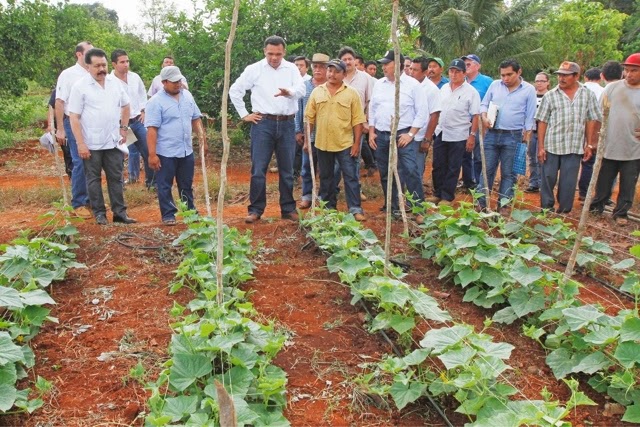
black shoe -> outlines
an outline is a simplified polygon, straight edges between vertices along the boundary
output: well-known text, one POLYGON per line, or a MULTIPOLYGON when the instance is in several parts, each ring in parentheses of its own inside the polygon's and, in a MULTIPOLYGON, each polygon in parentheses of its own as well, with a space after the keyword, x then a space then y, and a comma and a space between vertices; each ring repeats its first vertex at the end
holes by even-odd
POLYGON ((107 225, 108 223, 107 219, 105 215, 97 215, 95 218, 97 224, 100 225, 107 225))
POLYGON ((137 222, 136 220, 129 217, 125 214, 123 215, 125 216, 115 215, 113 217, 113 222, 116 223, 132 224, 137 222))
POLYGON ((614 205, 614 201, 610 199, 608 199, 605 203, 606 206, 610 206, 614 205))
POLYGON ((529 193, 536 193, 540 191, 539 188, 540 187, 536 187, 530 186, 524 190, 524 192, 529 193))

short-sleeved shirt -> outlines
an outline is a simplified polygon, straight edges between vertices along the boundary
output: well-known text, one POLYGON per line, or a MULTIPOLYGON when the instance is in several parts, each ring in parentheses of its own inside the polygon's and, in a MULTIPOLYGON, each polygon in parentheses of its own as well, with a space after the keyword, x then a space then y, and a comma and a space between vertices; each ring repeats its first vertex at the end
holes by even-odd
POLYGON ((494 80, 490 77, 481 73, 479 73, 473 81, 467 81, 470 85, 478 91, 481 101, 483 100, 489 88, 493 81, 494 80))
POLYGON ((147 96, 144 84, 139 75, 130 71, 127 72, 127 83, 116 76, 114 71, 112 71, 112 75, 119 81, 129 96, 130 100, 130 118, 134 118, 141 114, 141 112, 145 109, 147 101, 147 96))
POLYGON ((356 69, 354 74, 352 78, 348 80, 345 74, 344 84, 345 84, 355 89, 358 93, 360 97, 363 108, 366 112, 372 93, 373 87, 375 83, 371 81, 370 77, 367 73, 360 71, 356 69))
POLYGON ((584 154, 586 121, 601 120, 601 113, 594 93, 580 84, 572 100, 557 86, 545 94, 536 113, 535 120, 547 123, 544 139, 544 149, 550 153, 558 155, 575 154, 584 154))
POLYGON ((63 70, 58 78, 56 86, 56 99, 60 99, 65 103, 64 112, 67 116, 69 113, 68 106, 69 98, 73 85, 81 79, 89 75, 89 72, 83 67, 77 63, 71 67, 63 70))
MULTIPOLYGON (((426 78, 421 82, 421 87, 425 94, 428 101, 428 115, 441 111, 440 98, 440 91, 438 87, 432 81, 426 78)), ((420 128, 416 135, 414 139, 417 141, 421 141, 424 140, 428 124, 430 119, 428 119, 426 125, 420 128)))
POLYGON ((440 91, 442 109, 440 113, 439 122, 436 130, 436 134, 442 132, 442 141, 459 141, 466 140, 469 136, 471 121, 474 115, 480 114, 480 99, 478 91, 472 87, 469 83, 463 81, 463 84, 452 91, 449 83, 445 84, 440 91))
POLYGON ((441 89, 445 84, 449 82, 449 79, 443 76, 441 76, 441 80, 435 85, 439 88, 437 89, 441 89))
MULTIPOLYGON (((429 113, 428 102, 425 91, 421 89, 419 82, 415 79, 402 73, 400 77, 399 121, 398 129, 404 129, 410 127, 414 127, 420 129, 427 124, 429 113)), ((369 125, 373 127, 377 130, 388 132, 391 130, 391 118, 395 113, 395 82, 383 77, 375 84, 369 106, 369 125)))
POLYGON ((363 109, 358 92, 350 86, 344 85, 331 95, 325 83, 317 87, 312 92, 305 111, 305 119, 315 127, 316 131, 315 147, 321 151, 335 152, 342 151, 354 145, 354 138, 353 127, 366 121, 363 109))
POLYGON ((603 99, 606 98, 610 101, 610 109, 606 132, 604 155, 605 158, 611 160, 624 161, 640 159, 640 140, 638 140, 634 133, 636 129, 640 128, 640 88, 633 88, 628 85, 625 80, 620 80, 607 85, 604 92, 603 99))
POLYGON ((68 108, 69 114, 79 114, 83 139, 89 150, 106 150, 116 148, 121 138, 119 130, 121 114, 121 108, 129 104, 129 97, 117 79, 110 75, 105 76, 104 87, 99 84, 91 75, 87 75, 74 85, 69 96, 68 108))
POLYGON ((157 127, 157 133, 156 154, 167 157, 183 158, 193 153, 192 138, 192 121, 201 117, 201 113, 191 93, 187 89, 182 89, 178 101, 163 89, 148 101, 145 113, 145 127, 157 127))
MULTIPOLYGON (((160 75, 158 75, 154 77, 147 93, 148 96, 151 97, 153 96, 164 88, 161 79, 160 75)), ((181 81, 184 89, 188 89, 188 84, 186 78, 183 78, 181 81)))

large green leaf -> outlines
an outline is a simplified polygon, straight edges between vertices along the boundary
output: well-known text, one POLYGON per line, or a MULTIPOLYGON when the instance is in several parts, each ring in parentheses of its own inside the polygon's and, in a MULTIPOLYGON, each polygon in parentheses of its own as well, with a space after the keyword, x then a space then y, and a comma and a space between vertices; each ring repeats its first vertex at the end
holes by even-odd
POLYGON ((407 384, 400 382, 394 382, 389 391, 389 393, 394 400, 398 409, 402 410, 406 405, 415 401, 422 396, 428 385, 418 382, 410 382, 407 384))
POLYGON ((608 326, 590 325, 590 332, 586 334, 583 338, 586 342, 597 345, 605 345, 613 343, 617 339, 619 335, 620 331, 612 327, 608 326))
POLYGON ((482 275, 482 271, 479 269, 474 269, 467 267, 462 270, 457 274, 457 278, 460 284, 463 288, 472 283, 478 280, 482 275))
POLYGON ((577 363, 575 355, 569 350, 562 347, 551 352, 546 358, 546 363, 552 370, 556 378, 559 379, 563 378, 572 372, 577 363))
POLYGON ((527 267, 524 263, 520 262, 516 262, 513 269, 509 273, 510 276, 524 286, 527 286, 537 280, 543 277, 544 274, 541 268, 537 266, 533 267, 527 267))
POLYGON ((593 374, 599 371, 603 371, 613 364, 606 356, 603 352, 598 351, 583 358, 577 365, 572 368, 573 373, 583 372, 589 374, 593 374))
POLYGON ((563 309, 562 313, 565 317, 567 323, 572 331, 577 331, 592 323, 597 323, 599 319, 603 316, 602 312, 592 305, 583 305, 585 306, 574 307, 563 309))
POLYGON ((479 242, 479 239, 475 236, 466 235, 462 235, 454 239, 454 245, 458 248, 469 248, 478 246, 479 242))
POLYGON ((634 404, 627 407, 625 412, 621 420, 625 422, 634 423, 640 423, 640 404, 634 404))
POLYGON ((23 304, 20 298, 19 293, 16 289, 10 288, 11 287, 0 286, 0 307, 15 308, 22 308, 23 304))
POLYGON ((623 342, 619 344, 614 353, 614 357, 626 368, 630 368, 634 367, 636 363, 640 363, 640 344, 633 342, 623 342))
POLYGON ((165 404, 162 411, 162 415, 170 416, 173 422, 179 421, 183 418, 188 416, 197 410, 199 398, 195 396, 182 395, 177 397, 167 397, 165 400, 165 404))
POLYGON ((640 319, 636 317, 631 317, 625 320, 620 330, 620 336, 621 342, 630 341, 640 341, 640 319))
POLYGON ((195 380, 211 373, 212 369, 212 365, 211 358, 200 354, 174 354, 173 359, 173 365, 171 368, 169 379, 170 384, 178 391, 183 391, 192 384, 195 380))
POLYGON ((24 292, 20 294, 20 296, 25 306, 32 305, 37 305, 56 304, 54 300, 50 296, 47 292, 41 289, 37 289, 29 292, 24 292))
POLYGON ((424 348, 433 349, 434 352, 439 353, 448 347, 456 344, 473 332, 472 326, 468 325, 453 325, 455 326, 431 330, 426 333, 424 338, 420 341, 420 345, 424 348))
POLYGON ((6 384, 0 383, 0 411, 5 412, 10 410, 13 406, 17 396, 16 389, 12 384, 6 384))
POLYGON ((7 363, 25 362, 23 353, 20 347, 14 344, 9 334, 6 332, 0 331, 0 365, 3 365, 7 363))
POLYGON ((439 304, 434 298, 418 290, 413 290, 411 293, 410 298, 413 304, 414 309, 416 313, 426 319, 441 322, 451 321, 452 319, 448 312, 441 309, 439 304))
POLYGON ((400 307, 403 307, 408 299, 411 297, 410 294, 411 290, 410 290, 400 282, 394 281, 397 286, 382 286, 380 290, 380 296, 381 302, 386 303, 392 303, 400 307))
POLYGON ((483 249, 479 249, 474 253, 474 257, 477 261, 488 264, 494 266, 504 259, 507 255, 506 251, 502 250, 499 248, 494 247, 487 250, 483 249))
POLYGON ((464 366, 468 364, 473 357, 477 354, 477 350, 467 346, 463 347, 449 350, 439 355, 438 357, 443 363, 448 370, 453 369, 459 366, 464 366))
POLYGON ((516 315, 520 318, 528 314, 543 310, 545 307, 545 297, 542 291, 535 294, 530 293, 527 288, 518 288, 513 290, 508 300, 516 315))
POLYGON ((415 321, 413 317, 404 316, 399 314, 395 314, 390 317, 389 322, 389 326, 395 330, 398 334, 402 334, 413 329, 415 326, 415 321))

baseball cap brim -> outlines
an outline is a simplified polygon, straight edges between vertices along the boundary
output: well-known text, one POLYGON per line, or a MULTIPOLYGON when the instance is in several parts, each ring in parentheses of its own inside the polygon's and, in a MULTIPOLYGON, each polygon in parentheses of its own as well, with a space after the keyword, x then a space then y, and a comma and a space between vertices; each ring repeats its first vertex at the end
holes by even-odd
POLYGON ((553 73, 555 74, 562 74, 567 75, 573 74, 577 73, 569 70, 558 70, 553 73))

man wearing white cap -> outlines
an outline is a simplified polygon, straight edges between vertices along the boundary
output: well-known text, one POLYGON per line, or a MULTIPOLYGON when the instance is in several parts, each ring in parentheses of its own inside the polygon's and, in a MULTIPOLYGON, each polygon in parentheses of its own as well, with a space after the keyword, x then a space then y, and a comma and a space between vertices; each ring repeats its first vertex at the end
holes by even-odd
POLYGON ((149 154, 149 166, 156 171, 157 192, 162 221, 166 225, 174 225, 177 208, 172 196, 172 189, 174 178, 177 185, 180 198, 187 204, 188 209, 195 210, 192 184, 194 175, 194 157, 192 139, 192 128, 202 129, 200 121, 201 113, 191 93, 181 85, 183 76, 177 66, 167 66, 161 70, 160 77, 164 88, 147 102, 145 121, 149 154))
POLYGON ((597 122, 601 120, 601 113, 594 93, 580 84, 580 66, 574 62, 564 61, 555 73, 558 77, 558 86, 546 93, 543 97, 535 117, 538 122, 538 159, 542 164, 541 205, 542 209, 553 209, 556 201, 553 190, 558 183, 557 197, 559 205, 555 212, 568 213, 572 210, 581 158, 587 161, 593 154, 596 142, 597 122))

